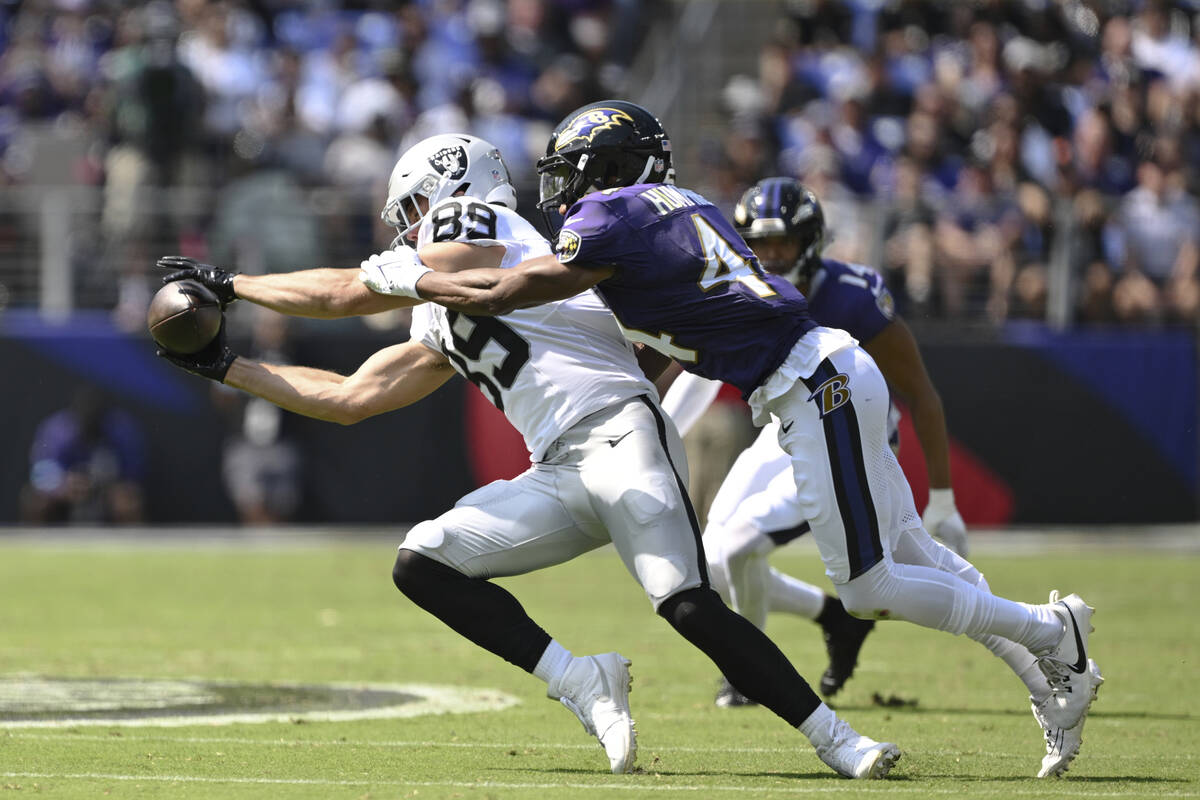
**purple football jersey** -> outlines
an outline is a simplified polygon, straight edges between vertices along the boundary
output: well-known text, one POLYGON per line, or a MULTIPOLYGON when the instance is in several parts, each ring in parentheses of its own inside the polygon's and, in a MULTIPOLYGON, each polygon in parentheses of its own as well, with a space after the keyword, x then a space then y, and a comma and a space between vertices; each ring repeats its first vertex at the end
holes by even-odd
POLYGON ((895 319, 894 301, 881 276, 877 271, 862 265, 846 263, 831 259, 822 259, 809 284, 806 296, 812 318, 823 326, 844 329, 861 342, 867 342, 873 338, 895 319))
POLYGON ((787 280, 765 274, 747 245, 713 205, 694 192, 667 184, 641 184, 588 194, 569 209, 555 249, 560 261, 585 266, 614 266, 615 273, 596 287, 631 340, 649 345, 674 358, 688 371, 735 385, 745 398, 779 367, 801 336, 814 327, 804 297, 787 280))

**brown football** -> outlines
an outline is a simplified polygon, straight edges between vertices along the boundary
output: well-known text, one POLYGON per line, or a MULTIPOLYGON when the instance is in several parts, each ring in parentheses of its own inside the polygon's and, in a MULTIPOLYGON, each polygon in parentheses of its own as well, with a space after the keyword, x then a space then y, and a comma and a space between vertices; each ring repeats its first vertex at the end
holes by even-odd
POLYGON ((222 319, 220 304, 215 294, 201 283, 190 280, 179 280, 167 284, 157 292, 150 304, 147 314, 147 325, 154 340, 165 349, 179 354, 191 354, 203 349, 217 335, 222 319))

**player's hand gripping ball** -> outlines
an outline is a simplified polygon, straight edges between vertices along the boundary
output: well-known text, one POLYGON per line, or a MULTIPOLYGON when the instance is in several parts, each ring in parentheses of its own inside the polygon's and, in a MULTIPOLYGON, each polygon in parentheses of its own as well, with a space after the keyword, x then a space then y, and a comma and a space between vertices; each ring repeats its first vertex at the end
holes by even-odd
POLYGON ((148 309, 147 322, 152 337, 163 348, 174 353, 191 354, 200 351, 216 337, 222 322, 222 309, 216 294, 199 282, 191 280, 179 280, 168 283, 156 293, 148 309))

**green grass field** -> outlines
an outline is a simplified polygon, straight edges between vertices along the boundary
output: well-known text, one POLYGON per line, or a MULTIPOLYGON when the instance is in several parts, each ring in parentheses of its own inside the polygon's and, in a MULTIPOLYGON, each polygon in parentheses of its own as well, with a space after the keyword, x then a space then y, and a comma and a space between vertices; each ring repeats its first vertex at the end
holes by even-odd
MULTIPOLYGON (((407 602, 389 582, 394 543, 386 538, 256 545, 210 542, 189 545, 187 531, 153 543, 74 543, 60 535, 44 543, 0 538, 0 680, 35 676, 307 683, 344 682, 449 684, 500 690, 521 700, 508 710, 379 720, 144 727, 91 726, 26 728, 3 727, 5 695, 0 698, 0 797, 645 798, 865 797, 1078 798, 1200 797, 1200 703, 1195 688, 1200 660, 1200 578, 1196 556, 1110 547, 1087 555, 1024 555, 982 546, 973 559, 1001 595, 1040 603, 1051 588, 1078 592, 1097 608, 1092 649, 1108 680, 1088 720, 1083 751, 1063 780, 1035 780, 1044 745, 1021 686, 999 661, 973 642, 899 623, 882 624, 867 642, 858 672, 834 704, 860 732, 899 743, 906 754, 887 782, 863 783, 836 778, 817 760, 804 738, 762 708, 718 710, 711 703, 717 672, 659 619, 608 548, 551 571, 504 581, 548 630, 577 654, 618 649, 633 661, 633 706, 640 736, 637 775, 612 776, 601 750, 568 711, 546 699, 541 682, 465 642, 407 602), (917 701, 915 707, 885 708, 871 702, 873 693, 917 701)), ((768 631, 814 682, 826 664, 817 628, 810 622, 775 616, 768 631)), ((779 554, 776 565, 811 580, 824 581, 813 553, 801 546, 779 554)))

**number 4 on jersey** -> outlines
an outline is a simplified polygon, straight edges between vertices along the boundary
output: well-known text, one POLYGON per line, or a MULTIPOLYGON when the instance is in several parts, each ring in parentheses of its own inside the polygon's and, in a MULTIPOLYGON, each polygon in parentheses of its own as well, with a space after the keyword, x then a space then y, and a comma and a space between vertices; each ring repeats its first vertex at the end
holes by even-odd
POLYGON ((774 296, 775 292, 761 277, 751 264, 744 259, 700 214, 693 214, 692 218, 706 258, 705 267, 699 282, 700 287, 706 292, 731 281, 738 281, 752 290, 757 295, 764 298, 774 296))

